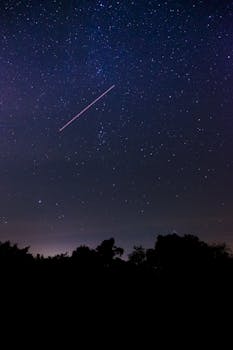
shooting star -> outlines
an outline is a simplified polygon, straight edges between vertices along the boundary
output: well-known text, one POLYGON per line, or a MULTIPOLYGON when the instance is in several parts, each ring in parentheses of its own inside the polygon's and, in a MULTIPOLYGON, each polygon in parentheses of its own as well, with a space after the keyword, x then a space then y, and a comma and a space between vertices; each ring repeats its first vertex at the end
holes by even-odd
POLYGON ((115 85, 113 85, 108 89, 92 102, 80 112, 64 125, 64 126, 59 129, 59 132, 61 132, 68 126, 73 122, 79 117, 92 106, 99 100, 103 97, 115 87, 115 85))

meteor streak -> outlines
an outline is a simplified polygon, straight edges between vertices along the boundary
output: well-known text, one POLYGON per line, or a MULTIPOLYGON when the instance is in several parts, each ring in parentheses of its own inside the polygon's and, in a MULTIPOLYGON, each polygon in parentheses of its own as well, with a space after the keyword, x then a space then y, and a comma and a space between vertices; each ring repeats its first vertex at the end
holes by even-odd
POLYGON ((92 102, 80 112, 69 121, 62 127, 59 130, 59 132, 61 132, 69 125, 73 122, 79 117, 93 105, 99 100, 103 97, 115 87, 115 85, 113 85, 108 89, 92 102))

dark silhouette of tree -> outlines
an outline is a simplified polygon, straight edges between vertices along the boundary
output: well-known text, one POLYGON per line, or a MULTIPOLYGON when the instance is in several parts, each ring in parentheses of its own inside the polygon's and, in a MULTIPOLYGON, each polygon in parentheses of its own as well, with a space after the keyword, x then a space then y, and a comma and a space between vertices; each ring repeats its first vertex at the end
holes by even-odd
POLYGON ((31 254, 29 252, 29 248, 31 247, 19 248, 16 243, 13 245, 8 241, 4 243, 0 242, 0 263, 9 263, 13 264, 13 263, 17 264, 22 263, 28 263, 32 262, 33 258, 31 254))
POLYGON ((84 246, 77 247, 72 253, 72 259, 75 264, 80 266, 81 267, 90 268, 96 267, 97 261, 97 255, 95 250, 89 248, 89 247, 82 245, 84 246))
POLYGON ((120 293, 122 286, 132 286, 131 292, 147 290, 148 295, 152 295, 160 289, 163 293, 174 285, 182 289, 188 282, 192 287, 197 286, 202 287, 208 284, 215 288, 220 285, 229 285, 233 271, 233 260, 231 252, 224 244, 211 245, 201 241, 198 237, 191 235, 180 236, 176 234, 172 234, 165 236, 158 236, 153 248, 146 249, 141 246, 135 246, 133 250, 129 255, 127 260, 122 260, 123 249, 115 245, 115 240, 111 238, 104 241, 94 249, 86 246, 77 247, 70 256, 65 253, 50 257, 44 257, 40 255, 33 257, 29 252, 29 247, 19 248, 16 244, 12 244, 8 241, 0 244, 0 268, 1 276, 12 278, 19 284, 34 281, 39 289, 53 285, 64 290, 67 285, 73 288, 84 288, 91 285, 90 290, 95 290, 108 283, 108 287, 112 284, 120 293))
POLYGON ((97 245, 96 251, 99 257, 105 266, 108 266, 113 262, 114 258, 119 257, 123 255, 124 251, 122 248, 118 247, 115 246, 115 242, 114 238, 109 238, 111 239, 105 240, 98 246, 97 245))
POLYGON ((155 249, 151 248, 150 248, 146 250, 146 262, 147 266, 152 267, 150 268, 154 269, 158 267, 156 254, 155 249))
POLYGON ((146 261, 146 250, 141 246, 134 246, 134 248, 133 252, 129 254, 128 258, 130 263, 131 263, 137 266, 143 265, 146 261))
POLYGON ((208 246, 204 242, 200 242, 198 238, 190 235, 186 235, 183 237, 181 237, 176 234, 170 234, 172 235, 163 236, 159 235, 156 242, 155 247, 155 257, 158 268, 174 268, 185 266, 192 264, 199 264, 203 259, 203 253, 207 259, 207 250, 208 246))
POLYGON ((226 273, 229 269, 229 262, 232 261, 231 256, 225 245, 210 245, 200 240, 197 236, 189 235, 180 236, 175 234, 165 236, 158 236, 152 256, 152 262, 150 261, 161 273, 168 273, 169 279, 180 278, 184 281, 199 281, 200 284, 214 282, 217 277, 226 273))

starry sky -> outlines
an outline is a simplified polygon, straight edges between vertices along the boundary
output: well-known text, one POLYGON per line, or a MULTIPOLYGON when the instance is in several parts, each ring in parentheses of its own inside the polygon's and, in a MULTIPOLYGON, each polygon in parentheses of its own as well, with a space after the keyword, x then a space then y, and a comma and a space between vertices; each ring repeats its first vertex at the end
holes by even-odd
POLYGON ((114 236, 118 245, 130 250, 135 244, 152 245, 157 234, 167 234, 172 232, 196 234, 202 239, 213 242, 225 241, 233 247, 233 190, 232 186, 233 172, 233 1, 175 0, 162 1, 124 0, 115 1, 103 0, 37 0, 1 0, 0 7, 0 241, 8 240, 31 246, 31 251, 45 254, 54 254, 71 250, 80 244, 97 245, 101 240, 114 236), (57 130, 113 84, 116 87, 61 133, 57 130))

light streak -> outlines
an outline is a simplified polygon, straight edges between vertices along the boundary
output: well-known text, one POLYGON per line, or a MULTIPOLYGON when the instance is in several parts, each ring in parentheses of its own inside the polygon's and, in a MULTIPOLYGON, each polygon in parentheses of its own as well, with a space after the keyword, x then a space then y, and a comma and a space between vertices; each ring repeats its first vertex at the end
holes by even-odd
POLYGON ((85 112, 99 100, 103 97, 115 87, 115 85, 113 85, 108 89, 92 102, 80 112, 70 120, 63 126, 59 129, 59 132, 61 132, 68 126, 73 122, 85 112))

